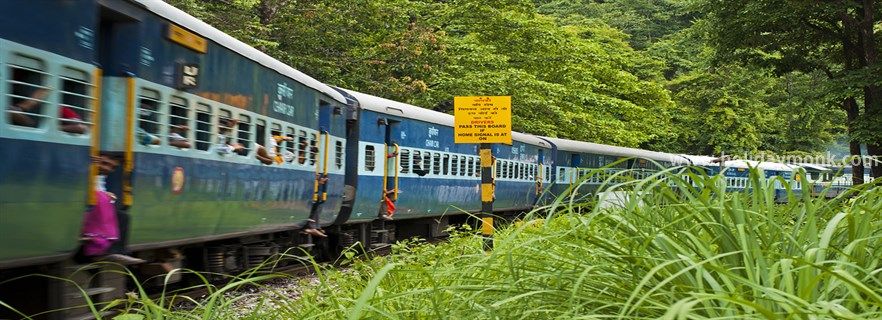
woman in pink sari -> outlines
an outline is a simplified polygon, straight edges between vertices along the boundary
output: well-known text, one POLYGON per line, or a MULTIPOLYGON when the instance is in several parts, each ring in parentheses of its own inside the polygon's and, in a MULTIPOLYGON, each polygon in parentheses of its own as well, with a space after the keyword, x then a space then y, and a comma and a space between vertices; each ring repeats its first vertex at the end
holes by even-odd
POLYGON ((92 161, 99 167, 99 174, 96 178, 94 191, 96 202, 85 214, 82 232, 83 238, 83 255, 97 260, 114 262, 125 265, 144 263, 144 260, 121 254, 108 254, 109 249, 113 243, 119 240, 120 232, 115 205, 116 196, 105 189, 105 178, 107 174, 113 171, 118 164, 117 161, 105 156, 92 157, 92 161))

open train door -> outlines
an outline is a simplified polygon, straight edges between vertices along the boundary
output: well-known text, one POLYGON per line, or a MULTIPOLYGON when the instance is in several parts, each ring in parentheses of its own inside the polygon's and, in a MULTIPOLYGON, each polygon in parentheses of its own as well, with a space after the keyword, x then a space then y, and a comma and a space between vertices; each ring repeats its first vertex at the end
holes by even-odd
POLYGON ((319 101, 318 138, 313 147, 312 145, 315 161, 315 173, 314 190, 312 199, 313 203, 311 217, 320 223, 331 222, 321 218, 323 211, 322 204, 326 202, 328 198, 328 190, 330 146, 331 145, 330 138, 331 118, 332 106, 324 101, 319 101))
POLYGON ((393 138, 397 132, 399 121, 387 118, 382 122, 385 126, 385 135, 384 139, 385 145, 383 179, 383 186, 381 193, 380 218, 385 217, 388 221, 395 213, 395 202, 397 201, 399 193, 399 186, 398 181, 400 148, 393 138))

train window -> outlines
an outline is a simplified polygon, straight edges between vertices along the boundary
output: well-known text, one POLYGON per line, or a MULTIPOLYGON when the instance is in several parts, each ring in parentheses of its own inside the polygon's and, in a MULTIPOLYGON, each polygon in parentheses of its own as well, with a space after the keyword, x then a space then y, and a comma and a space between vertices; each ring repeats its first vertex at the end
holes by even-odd
POLYGON ((475 177, 480 177, 481 175, 481 167, 480 158, 474 158, 475 160, 474 169, 475 167, 475 177))
POLYGON ((293 157, 291 159, 287 159, 288 162, 291 162, 296 154, 296 133, 295 129, 291 127, 287 127, 285 132, 285 136, 292 139, 284 142, 284 147, 287 152, 289 157, 293 157))
POLYGON ((544 180, 548 182, 550 182, 551 176, 551 168, 550 166, 546 166, 545 169, 544 180))
POLYGON ((432 153, 428 152, 425 152, 423 158, 423 169, 427 175, 432 169, 433 171, 432 163, 433 165, 432 158, 432 153))
POLYGON ((206 151, 208 150, 211 144, 211 135, 213 123, 211 120, 211 106, 200 103, 196 107, 196 126, 195 131, 196 149, 206 151))
POLYGON ((258 118, 255 122, 255 144, 265 147, 268 145, 268 136, 266 130, 266 121, 258 118))
POLYGON ((186 99, 175 96, 171 96, 169 103, 169 123, 170 127, 181 126, 186 126, 188 123, 188 103, 186 99))
POLYGON ((560 182, 564 182, 566 181, 566 177, 565 172, 566 174, 566 169, 562 167, 560 167, 558 171, 557 177, 557 181, 560 182))
POLYGON ((407 149, 401 149, 400 152, 399 158, 400 168, 400 172, 403 173, 409 173, 410 171, 410 151, 407 149))
POLYGON ((467 168, 466 170, 467 163, 466 156, 461 156, 459 171, 459 174, 462 176, 466 175, 466 174, 467 168))
POLYGON ((233 131, 234 127, 228 122, 232 119, 232 115, 229 110, 219 109, 218 112, 218 129, 217 144, 216 149, 219 154, 226 154, 232 152, 227 146, 233 143, 233 131))
POLYGON ((468 176, 472 176, 474 173, 474 160, 472 157, 468 157, 467 160, 467 171, 466 175, 468 176))
POLYGON ((458 168, 459 156, 455 155, 453 155, 451 159, 451 175, 455 175, 454 176, 458 175, 458 168))
POLYGON ((139 143, 146 145, 154 145, 160 143, 159 132, 161 126, 160 117, 160 95, 158 91, 146 89, 141 89, 139 98, 138 119, 138 129, 137 139, 139 143))
POLYGON ((441 162, 442 164, 442 173, 443 175, 447 175, 449 174, 450 164, 450 155, 448 154, 444 154, 443 153, 441 162))
POLYGON ((319 151, 318 145, 318 141, 317 139, 318 137, 316 133, 311 133, 310 136, 309 156, 309 165, 311 166, 316 165, 318 153, 319 151))
POLYGON ((335 144, 335 164, 337 168, 338 169, 342 169, 343 163, 343 145, 342 141, 336 141, 335 144))
POLYGON ((306 150, 309 149, 309 143, 306 139, 306 131, 301 130, 297 132, 297 163, 305 165, 306 163, 306 150))
POLYGON ((16 61, 9 65, 9 74, 11 74, 11 79, 6 81, 9 83, 8 103, 10 105, 7 109, 8 120, 10 124, 28 127, 39 127, 43 120, 47 116, 43 106, 48 102, 47 99, 51 91, 49 87, 45 86, 45 82, 48 74, 41 70, 46 67, 42 61, 28 57, 16 55, 12 58, 16 61))
POLYGON ((502 166, 500 164, 500 160, 496 160, 495 165, 495 178, 502 178, 502 173, 501 175, 502 170, 502 166))
POLYGON ((255 154, 258 160, 265 159, 269 157, 268 150, 268 136, 266 130, 266 121, 258 118, 255 122, 255 138, 254 136, 255 150, 256 150, 255 154))
POLYGON ((297 132, 297 163, 304 165, 306 164, 306 153, 309 148, 309 141, 306 140, 306 131, 301 130, 297 132))
POLYGON ((237 142, 243 147, 243 151, 238 154, 242 156, 247 156, 251 149, 251 127, 251 118, 246 115, 239 115, 239 119, 237 129, 237 142))
POLYGON ((64 68, 60 77, 62 81, 61 88, 61 103, 59 107, 59 129, 65 132, 75 134, 85 134, 91 125, 92 115, 91 105, 93 99, 91 95, 92 89, 92 85, 89 81, 90 75, 86 72, 70 68, 64 68))
POLYGON ((436 175, 440 174, 441 170, 441 155, 438 153, 433 153, 432 156, 432 173, 436 175))
POLYGON ((365 159, 364 157, 365 170, 370 172, 374 171, 376 166, 375 152, 375 147, 372 145, 366 145, 365 148, 365 159))
POLYGON ((414 150, 416 151, 413 151, 412 167, 415 174, 418 171, 422 171, 422 160, 421 153, 422 152, 414 150))

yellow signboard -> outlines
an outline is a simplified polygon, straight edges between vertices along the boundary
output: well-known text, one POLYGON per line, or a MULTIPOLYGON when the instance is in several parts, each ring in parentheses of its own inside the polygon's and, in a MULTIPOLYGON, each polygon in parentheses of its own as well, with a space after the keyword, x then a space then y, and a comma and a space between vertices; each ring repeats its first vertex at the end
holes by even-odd
POLYGON ((455 97, 454 101, 455 113, 455 143, 496 143, 511 144, 511 96, 469 96, 467 97, 455 97))
POLYGON ((168 26, 168 33, 167 35, 168 39, 190 49, 191 49, 200 53, 206 53, 208 44, 206 39, 198 35, 176 25, 170 23, 168 26))

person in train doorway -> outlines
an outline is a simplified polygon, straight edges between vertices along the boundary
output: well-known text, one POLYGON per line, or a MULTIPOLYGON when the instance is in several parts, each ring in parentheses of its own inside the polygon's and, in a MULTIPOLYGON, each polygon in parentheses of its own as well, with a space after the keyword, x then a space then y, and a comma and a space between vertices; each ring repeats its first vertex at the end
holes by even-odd
MULTIPOLYGON (((379 219, 389 221, 393 220, 393 215, 395 214, 396 208, 394 201, 392 200, 396 194, 396 190, 391 190, 387 189, 383 191, 383 199, 381 200, 380 207, 378 215, 379 219)), ((398 151, 386 154, 386 162, 390 159, 398 157, 398 151)), ((394 140, 391 145, 395 145, 394 140)))
POLYGON ((125 243, 125 230, 120 230, 121 225, 115 204, 117 196, 106 190, 105 184, 106 176, 115 170, 119 163, 116 159, 103 155, 93 157, 92 162, 98 166, 99 173, 96 177, 94 194, 96 202, 85 214, 82 230, 82 243, 81 251, 82 255, 92 260, 112 262, 124 265, 140 264, 147 261, 123 254, 125 243))
POLYGON ((393 220, 393 216, 396 210, 395 203, 391 200, 394 196, 395 192, 394 190, 385 190, 382 201, 381 201, 379 217, 382 220, 390 221, 393 220))
MULTIPOLYGON (((327 236, 320 227, 319 222, 320 206, 324 201, 321 199, 317 199, 312 205, 309 218, 306 226, 302 231, 302 233, 325 239, 327 236)), ((328 180, 327 174, 316 173, 316 183, 318 183, 319 190, 318 195, 322 194, 326 187, 328 180)))

